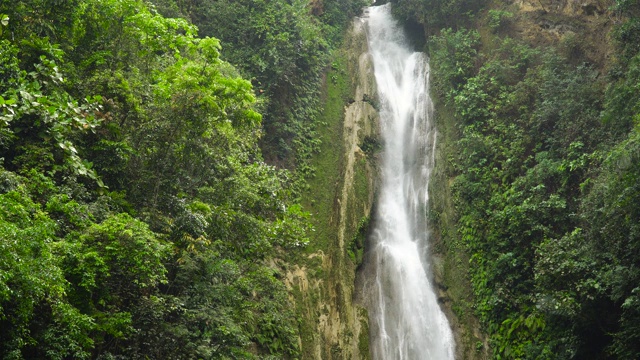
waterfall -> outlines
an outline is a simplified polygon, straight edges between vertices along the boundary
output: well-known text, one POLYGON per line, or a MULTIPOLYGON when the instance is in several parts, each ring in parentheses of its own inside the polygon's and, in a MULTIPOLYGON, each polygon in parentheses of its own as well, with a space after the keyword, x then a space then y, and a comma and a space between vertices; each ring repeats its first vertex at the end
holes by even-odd
POLYGON ((371 345, 373 357, 380 360, 405 359, 454 359, 454 343, 451 328, 437 301, 429 271, 427 214, 429 197, 427 188, 434 161, 436 134, 432 120, 433 107, 429 94, 429 64, 425 54, 410 51, 402 30, 391 16, 390 4, 368 8, 366 18, 369 50, 373 60, 380 104, 380 117, 384 148, 381 185, 374 225, 369 242, 363 293, 370 317, 371 345))

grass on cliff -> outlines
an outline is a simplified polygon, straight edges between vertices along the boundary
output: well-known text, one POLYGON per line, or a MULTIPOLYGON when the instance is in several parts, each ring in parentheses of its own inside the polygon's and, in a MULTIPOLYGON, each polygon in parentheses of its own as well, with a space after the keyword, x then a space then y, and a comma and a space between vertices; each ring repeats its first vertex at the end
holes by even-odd
POLYGON ((307 179, 308 190, 303 196, 303 204, 306 210, 311 212, 315 231, 307 248, 308 253, 313 253, 319 250, 326 251, 331 237, 337 235, 337 219, 331 218, 341 186, 342 171, 344 158, 343 125, 345 106, 351 100, 352 92, 349 77, 346 70, 346 59, 343 53, 337 51, 333 62, 327 74, 326 84, 323 94, 325 106, 320 119, 321 123, 318 127, 318 132, 321 141, 320 150, 312 159, 312 165, 316 170, 314 175, 307 179))
MULTIPOLYGON (((346 69, 346 59, 343 53, 336 51, 334 55, 334 60, 326 75, 326 79, 322 92, 324 106, 317 131, 321 144, 318 152, 312 156, 311 163, 315 170, 314 174, 306 179, 307 186, 302 198, 302 203, 305 210, 311 213, 311 220, 315 230, 310 236, 310 243, 305 249, 307 255, 297 259, 297 263, 306 267, 311 283, 316 279, 325 279, 330 275, 325 273, 322 257, 310 255, 321 252, 325 255, 330 255, 332 244, 337 242, 335 238, 338 232, 337 219, 333 219, 332 215, 335 211, 342 182, 342 170, 344 161, 343 124, 345 106, 350 100, 351 94, 350 81, 346 69)), ((300 293, 299 289, 294 290, 294 295, 297 299, 297 314, 303 314, 309 311, 316 313, 300 317, 300 328, 302 344, 302 358, 307 359, 315 358, 317 354, 315 347, 305 345, 318 343, 320 334, 316 333, 316 320, 319 315, 318 311, 323 308, 319 302, 327 295, 321 285, 320 293, 314 290, 307 293, 311 298, 304 300, 305 294, 300 293)))

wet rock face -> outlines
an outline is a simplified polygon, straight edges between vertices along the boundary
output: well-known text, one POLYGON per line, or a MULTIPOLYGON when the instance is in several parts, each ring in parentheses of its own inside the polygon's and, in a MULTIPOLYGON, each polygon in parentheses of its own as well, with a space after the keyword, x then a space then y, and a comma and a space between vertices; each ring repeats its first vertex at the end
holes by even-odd
POLYGON ((341 142, 344 150, 339 161, 341 177, 336 183, 336 192, 330 216, 332 228, 335 224, 335 234, 331 234, 331 243, 326 249, 310 255, 309 259, 320 263, 321 272, 297 265, 289 266, 286 276, 287 285, 296 295, 294 300, 305 323, 313 324, 311 340, 300 344, 306 359, 369 359, 368 336, 368 318, 365 310, 353 301, 356 269, 356 264, 348 258, 348 247, 352 236, 357 230, 361 219, 369 215, 373 203, 374 171, 373 160, 368 158, 360 147, 365 138, 378 138, 378 115, 375 105, 377 93, 372 63, 368 52, 365 29, 361 20, 355 19, 346 37, 343 48, 347 59, 347 67, 344 71, 348 74, 353 92, 349 99, 345 99, 344 116, 342 123, 342 137, 330 140, 337 145, 341 142), (357 191, 354 178, 358 176, 363 177, 363 172, 368 182, 368 193, 357 191))
POLYGON ((606 0, 516 0, 513 3, 525 11, 542 10, 545 12, 565 14, 571 16, 597 16, 605 14, 607 9, 608 5, 606 0))
POLYGON ((605 10, 599 6, 600 5, 594 2, 589 2, 591 3, 583 3, 581 6, 582 14, 586 16, 592 16, 601 15, 605 13, 605 10))
MULTIPOLYGON (((330 300, 324 304, 328 312, 318 330, 325 335, 323 346, 330 359, 367 359, 371 355, 367 352, 363 353, 362 349, 369 349, 363 342, 368 342, 368 321, 360 306, 354 303, 355 265, 345 258, 347 244, 349 240, 349 236, 358 225, 357 221, 370 213, 373 201, 373 192, 369 191, 365 199, 357 198, 354 183, 357 163, 363 158, 363 152, 359 146, 365 136, 371 136, 376 133, 378 116, 377 111, 367 99, 377 93, 371 60, 368 54, 365 29, 360 19, 355 19, 345 41, 348 52, 347 74, 351 74, 352 85, 355 90, 353 98, 345 108, 342 137, 344 151, 342 172, 343 177, 338 194, 333 218, 337 219, 338 229, 336 246, 340 255, 331 259, 325 267, 331 279, 336 279, 326 284, 330 300), (354 203, 363 203, 364 207, 356 208, 354 203)), ((373 170, 367 162, 366 172, 370 182, 373 182, 373 170)))
POLYGON ((569 56, 576 58, 575 63, 588 63, 599 69, 604 69, 612 55, 612 41, 606 37, 613 22, 613 16, 609 13, 610 1, 604 0, 515 0, 509 8, 515 15, 511 22, 510 28, 505 31, 505 35, 523 39, 535 47, 548 47, 575 43, 574 39, 579 36, 579 50, 569 56))

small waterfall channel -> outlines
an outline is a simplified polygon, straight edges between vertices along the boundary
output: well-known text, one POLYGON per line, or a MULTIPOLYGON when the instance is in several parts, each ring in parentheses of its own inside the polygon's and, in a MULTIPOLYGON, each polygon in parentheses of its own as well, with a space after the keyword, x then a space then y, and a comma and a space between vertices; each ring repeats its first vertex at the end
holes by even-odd
POLYGON ((427 215, 429 196, 427 189, 434 161, 436 134, 432 120, 433 107, 429 93, 429 64, 425 54, 411 51, 401 28, 391 16, 390 4, 368 8, 365 17, 369 48, 373 60, 380 104, 380 123, 384 146, 381 185, 373 229, 369 241, 363 286, 364 302, 369 311, 371 347, 374 360, 410 359, 454 359, 454 342, 450 326, 438 303, 429 272, 427 215))

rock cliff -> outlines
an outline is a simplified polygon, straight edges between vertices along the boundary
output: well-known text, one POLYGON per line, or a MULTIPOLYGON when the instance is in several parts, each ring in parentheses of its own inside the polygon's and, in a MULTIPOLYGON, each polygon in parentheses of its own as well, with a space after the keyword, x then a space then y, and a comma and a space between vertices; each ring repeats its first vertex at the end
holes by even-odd
POLYGON ((366 33, 361 19, 355 19, 348 32, 344 44, 327 76, 325 93, 326 109, 331 108, 331 102, 340 103, 341 110, 338 116, 325 109, 326 129, 321 130, 323 143, 321 153, 317 155, 317 173, 310 187, 315 192, 308 194, 308 210, 313 214, 317 232, 311 239, 313 251, 288 268, 285 281, 290 288, 301 318, 303 359, 369 359, 367 315, 365 310, 353 302, 355 277, 359 253, 363 244, 355 240, 363 230, 373 205, 375 169, 374 158, 361 149, 366 139, 378 137, 377 113, 372 100, 376 91, 371 62, 367 52, 366 33), (331 95, 342 86, 342 95, 331 95), (325 168, 321 163, 326 160, 332 165, 325 168))

